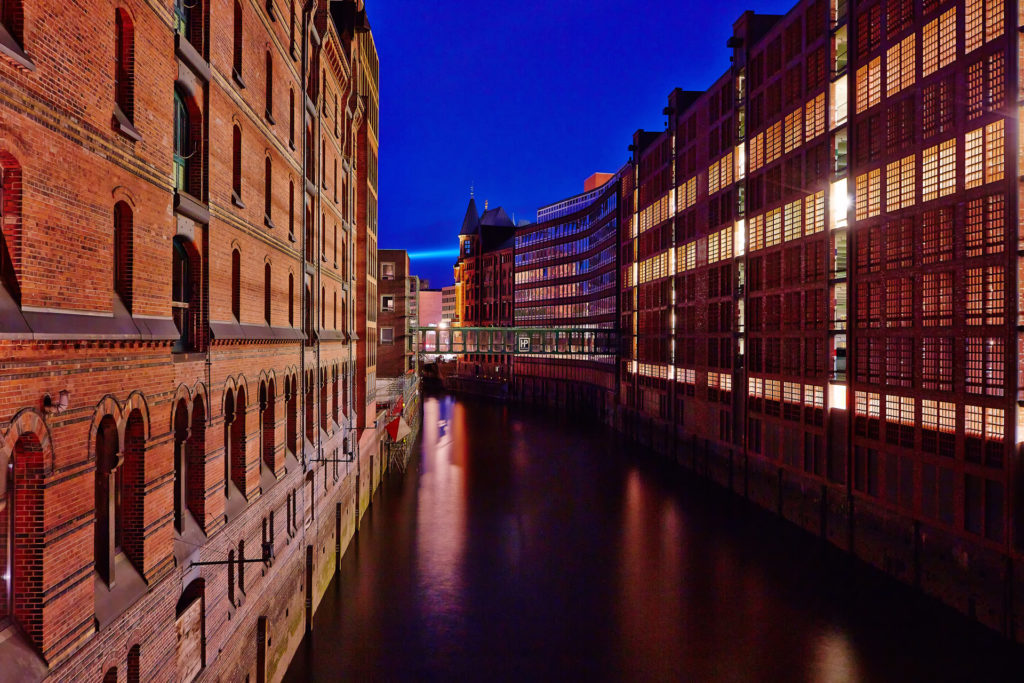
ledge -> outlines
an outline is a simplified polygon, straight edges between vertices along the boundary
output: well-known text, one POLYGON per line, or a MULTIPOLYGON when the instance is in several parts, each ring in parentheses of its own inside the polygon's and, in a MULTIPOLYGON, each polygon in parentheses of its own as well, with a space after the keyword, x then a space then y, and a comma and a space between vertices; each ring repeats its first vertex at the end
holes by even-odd
POLYGON ((209 225, 210 217, 210 213, 208 207, 190 194, 183 191, 176 191, 174 198, 174 209, 176 213, 183 215, 203 225, 209 225))
POLYGON ((211 321, 209 325, 212 338, 219 340, 294 341, 304 340, 305 336, 299 329, 288 327, 273 327, 266 325, 241 324, 235 321, 228 322, 218 321, 211 321))
POLYGON ((271 229, 275 229, 276 225, 268 215, 264 215, 264 224, 266 228, 271 229))
POLYGON ((315 119, 317 115, 316 107, 313 101, 308 94, 304 93, 303 96, 306 111, 310 117, 315 119))
POLYGON ((113 315, 95 315, 67 312, 20 310, 16 303, 4 289, 0 286, 0 339, 30 339, 42 341, 67 340, 121 340, 174 341, 182 336, 171 318, 131 316, 118 298, 114 302, 113 315))
POLYGON ((236 190, 232 190, 231 203, 238 208, 245 209, 246 207, 239 194, 236 190))
POLYGON ((141 141, 142 137, 135 128, 131 122, 123 112, 119 106, 115 104, 112 119, 112 127, 115 131, 128 138, 136 142, 141 141))
POLYGON ((319 338, 323 341, 347 341, 347 336, 342 330, 320 330, 318 334, 319 338))
POLYGON ((271 21, 276 21, 276 13, 274 7, 273 0, 267 0, 265 6, 268 17, 271 21))
POLYGON ((305 189, 306 193, 314 197, 315 197, 317 193, 317 189, 315 183, 307 178, 305 178, 305 189))
POLYGON ((241 75, 237 70, 233 68, 232 71, 232 78, 236 84, 239 88, 244 89, 247 87, 241 75))
POLYGON ((271 125, 276 125, 276 122, 270 110, 265 110, 264 115, 267 122, 271 125))
POLYGON ((211 71, 208 62, 202 57, 191 43, 183 36, 179 33, 175 33, 175 52, 179 59, 198 77, 205 83, 209 83, 211 79, 211 71))
POLYGON ((12 63, 16 67, 30 72, 35 71, 35 65, 26 54, 18 43, 2 24, 0 24, 0 54, 12 63))

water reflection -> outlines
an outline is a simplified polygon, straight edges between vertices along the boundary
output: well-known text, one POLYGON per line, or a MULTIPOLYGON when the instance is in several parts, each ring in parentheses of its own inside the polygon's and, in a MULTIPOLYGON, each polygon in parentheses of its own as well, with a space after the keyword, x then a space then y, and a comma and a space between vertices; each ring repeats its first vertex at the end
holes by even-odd
POLYGON ((1024 667, 1020 652, 948 611, 920 601, 907 590, 870 575, 783 524, 646 457, 629 458, 631 447, 594 425, 446 396, 426 399, 418 462, 403 478, 390 478, 364 521, 358 538, 316 619, 314 640, 305 642, 286 680, 661 680, 796 681, 1017 680, 1024 667))

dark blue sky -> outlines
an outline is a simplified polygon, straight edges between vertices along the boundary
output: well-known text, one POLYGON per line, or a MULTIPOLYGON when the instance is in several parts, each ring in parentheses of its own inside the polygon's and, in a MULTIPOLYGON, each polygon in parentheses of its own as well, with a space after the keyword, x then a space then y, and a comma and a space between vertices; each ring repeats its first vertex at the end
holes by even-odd
MULTIPOLYGON (((628 158, 627 148, 636 129, 663 130, 665 120, 661 113, 672 88, 704 89, 729 67, 726 44, 733 23, 746 8, 765 13, 785 13, 793 2, 759 0, 745 3, 605 0, 491 0, 483 2, 460 0, 367 0, 367 6, 380 58, 380 246, 419 252, 454 249, 472 183, 480 209, 485 199, 521 219, 535 220, 537 207, 581 192, 583 180, 595 171, 615 172, 628 158)), ((437 258, 413 258, 413 272, 437 287, 451 284, 454 255, 437 258)))

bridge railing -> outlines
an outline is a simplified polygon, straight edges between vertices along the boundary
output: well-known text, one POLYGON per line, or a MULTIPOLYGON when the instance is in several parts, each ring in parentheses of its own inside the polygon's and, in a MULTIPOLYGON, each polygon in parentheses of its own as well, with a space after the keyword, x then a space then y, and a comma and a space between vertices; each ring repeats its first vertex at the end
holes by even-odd
POLYGON ((421 327, 415 329, 419 351, 429 354, 450 354, 454 355, 477 354, 548 355, 609 355, 618 352, 620 335, 619 330, 586 328, 469 327, 445 328, 421 327))

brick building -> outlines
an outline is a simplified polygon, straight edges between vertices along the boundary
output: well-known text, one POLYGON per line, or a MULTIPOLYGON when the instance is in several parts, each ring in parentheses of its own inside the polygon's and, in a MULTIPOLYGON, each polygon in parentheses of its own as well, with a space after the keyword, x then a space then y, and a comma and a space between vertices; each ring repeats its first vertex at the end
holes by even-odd
POLYGON ((375 276, 376 60, 362 3, 234 0, 153 5, 131 0, 85 3, 5 0, 0 17, 0 275, 0 461, 0 657, 6 675, 81 681, 190 680, 194 677, 264 680, 282 675, 359 519, 355 491, 374 486, 378 434, 367 411, 375 338, 360 300, 375 276))
POLYGON ((668 100, 666 131, 636 133, 630 172, 622 179, 621 329, 626 333, 620 387, 622 427, 736 491, 1013 638, 1021 605, 1021 525, 1018 467, 1018 226, 1017 7, 998 0, 804 0, 782 17, 743 13, 728 41, 732 66, 704 92, 673 91, 668 100))
MULTIPOLYGON (((515 238, 514 271, 514 319, 516 327, 578 329, 577 340, 585 347, 585 329, 616 329, 618 321, 617 263, 619 224, 618 200, 620 191, 618 178, 611 174, 596 174, 585 182, 584 193, 541 208, 537 215, 547 217, 535 224, 517 227, 515 238)), ((514 394, 525 400, 592 410, 602 415, 610 415, 615 405, 617 389, 616 358, 612 353, 606 355, 566 353, 557 357, 520 355, 515 358, 514 394)))
MULTIPOLYGON (((475 201, 471 197, 459 236, 459 255, 454 268, 455 273, 456 301, 461 318, 457 323, 463 327, 510 327, 514 324, 513 297, 513 262, 515 226, 503 208, 485 209, 484 214, 478 214, 475 201)), ((507 380, 511 376, 512 360, 511 354, 474 354, 460 358, 458 367, 461 375, 502 379, 507 380)))
POLYGON ((378 252, 380 260, 380 311, 378 319, 380 333, 378 367, 378 384, 385 379, 403 378, 408 374, 415 372, 415 347, 412 329, 417 311, 418 279, 410 274, 408 253, 404 250, 392 249, 383 249, 378 252))

